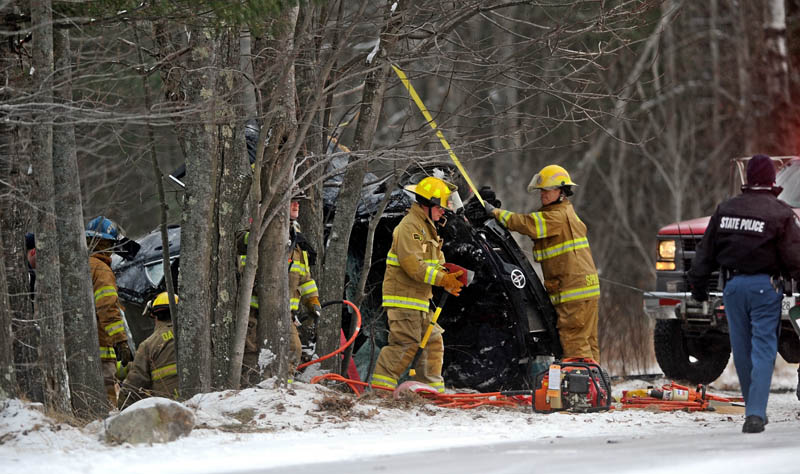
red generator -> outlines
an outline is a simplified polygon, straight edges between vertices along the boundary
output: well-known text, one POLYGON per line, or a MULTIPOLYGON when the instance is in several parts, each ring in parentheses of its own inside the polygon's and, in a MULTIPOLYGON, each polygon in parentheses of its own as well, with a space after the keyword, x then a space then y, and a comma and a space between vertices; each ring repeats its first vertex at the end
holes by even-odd
POLYGON ((611 385, 609 375, 593 359, 585 358, 571 358, 553 362, 548 369, 537 374, 535 378, 535 393, 533 407, 535 413, 550 413, 558 411, 565 411, 582 413, 611 410, 611 385), (557 379, 559 383, 550 383, 557 379))

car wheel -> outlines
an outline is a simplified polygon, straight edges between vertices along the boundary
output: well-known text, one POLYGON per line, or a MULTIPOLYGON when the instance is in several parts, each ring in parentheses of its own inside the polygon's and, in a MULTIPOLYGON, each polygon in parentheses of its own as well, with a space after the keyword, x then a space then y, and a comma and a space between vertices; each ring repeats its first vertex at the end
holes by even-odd
POLYGON ((723 334, 688 340, 684 334, 679 320, 657 320, 654 332, 654 346, 656 358, 659 365, 667 378, 682 380, 687 380, 694 384, 709 384, 719 377, 727 365, 730 355, 730 346, 727 336, 723 334))

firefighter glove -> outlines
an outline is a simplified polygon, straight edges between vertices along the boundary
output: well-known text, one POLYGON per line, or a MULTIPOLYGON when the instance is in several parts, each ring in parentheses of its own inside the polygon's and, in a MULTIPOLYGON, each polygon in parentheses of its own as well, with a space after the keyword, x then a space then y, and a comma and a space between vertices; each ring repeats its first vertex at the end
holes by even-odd
POLYGON ((133 356, 129 347, 127 341, 122 341, 114 344, 114 348, 117 360, 120 361, 123 366, 127 365, 133 360, 133 356))
POLYGON ((709 296, 707 289, 693 286, 691 290, 692 298, 699 302, 707 301, 709 296))
POLYGON ((447 273, 443 275, 442 282, 442 287, 449 293, 453 295, 458 296, 464 284, 458 279, 464 272, 460 270, 451 273, 447 273))
POLYGON ((321 317, 321 305, 318 297, 313 296, 308 299, 307 307, 317 320, 321 317))
POLYGON ((458 271, 462 272, 458 279, 464 286, 467 286, 469 282, 468 281, 467 270, 463 267, 449 262, 443 264, 449 273, 453 273, 458 271))
POLYGON ((497 199, 495 191, 489 186, 482 186, 479 190, 479 192, 484 201, 485 202, 490 203, 496 208, 501 206, 501 202, 497 199))
POLYGON ((487 201, 485 201, 484 209, 488 217, 494 217, 493 212, 493 211, 497 208, 487 201))

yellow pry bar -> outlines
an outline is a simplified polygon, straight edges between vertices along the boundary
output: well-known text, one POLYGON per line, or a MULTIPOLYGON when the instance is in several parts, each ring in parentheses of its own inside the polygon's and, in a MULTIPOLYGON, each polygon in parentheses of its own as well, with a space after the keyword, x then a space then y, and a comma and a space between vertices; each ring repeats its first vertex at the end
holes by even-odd
POLYGON ((408 91, 411 97, 439 139, 443 146, 447 151, 450 157, 482 205, 486 206, 484 201, 464 168, 442 133, 438 128, 431 115, 405 74, 400 68, 392 64, 392 68, 408 91))

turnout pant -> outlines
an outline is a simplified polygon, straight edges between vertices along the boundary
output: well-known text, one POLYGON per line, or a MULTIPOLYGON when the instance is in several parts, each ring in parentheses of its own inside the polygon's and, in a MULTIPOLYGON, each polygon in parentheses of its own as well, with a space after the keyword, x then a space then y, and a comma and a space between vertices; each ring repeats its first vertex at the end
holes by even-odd
POLYGON ((781 314, 782 292, 773 287, 769 276, 765 274, 755 275, 736 275, 726 284, 723 296, 729 328, 730 340, 737 374, 746 406, 746 416, 754 415, 766 420, 766 411, 772 375, 777 352, 778 331, 781 314))
MULTIPOLYGON (((394 389, 398 386, 398 381, 410 364, 433 317, 433 311, 426 312, 395 308, 387 309, 389 332, 388 344, 381 349, 371 381, 374 386, 380 386, 394 389)), ((443 359, 443 328, 436 324, 415 368, 416 374, 413 379, 430 385, 440 393, 444 393, 444 383, 441 375, 443 359)))
POLYGON ((101 359, 101 368, 106 392, 109 403, 111 403, 112 407, 117 407, 118 395, 120 388, 116 378, 116 359, 101 359))
POLYGON ((557 325, 564 358, 590 358, 599 363, 600 359, 600 354, 598 342, 598 305, 600 301, 596 298, 566 302, 555 306, 558 317, 557 325))

